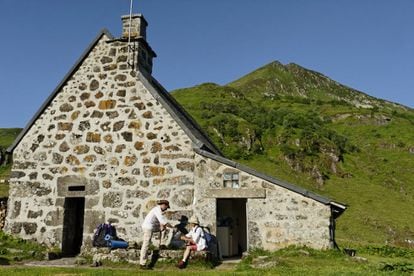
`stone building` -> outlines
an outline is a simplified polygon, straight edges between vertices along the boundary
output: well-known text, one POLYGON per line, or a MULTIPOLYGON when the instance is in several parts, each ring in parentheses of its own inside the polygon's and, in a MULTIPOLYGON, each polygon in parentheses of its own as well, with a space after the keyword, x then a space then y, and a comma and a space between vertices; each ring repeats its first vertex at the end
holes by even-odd
POLYGON ((26 239, 34 239, 47 245, 60 247, 64 255, 73 255, 89 248, 94 230, 98 224, 110 220, 116 223, 119 236, 129 241, 139 241, 141 236, 140 224, 146 214, 156 203, 156 199, 169 199, 171 208, 167 215, 173 223, 183 216, 197 215, 203 225, 209 226, 221 242, 223 256, 233 256, 254 247, 272 250, 294 244, 318 248, 328 248, 334 245, 335 219, 346 209, 344 205, 261 173, 225 158, 189 115, 151 75, 153 58, 157 56, 146 41, 147 22, 142 15, 122 16, 123 30, 120 38, 115 38, 106 30, 101 31, 26 126, 8 151, 14 155, 5 231, 26 239))

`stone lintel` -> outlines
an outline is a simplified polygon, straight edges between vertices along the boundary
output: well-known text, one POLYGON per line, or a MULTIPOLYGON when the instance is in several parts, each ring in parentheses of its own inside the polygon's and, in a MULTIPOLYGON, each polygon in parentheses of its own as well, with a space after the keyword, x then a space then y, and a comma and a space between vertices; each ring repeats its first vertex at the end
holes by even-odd
POLYGON ((57 196, 62 197, 83 197, 97 194, 99 187, 98 181, 75 175, 67 175, 69 176, 57 177, 57 196))
POLYGON ((223 188, 219 189, 208 189, 204 192, 206 197, 215 198, 266 198, 266 190, 261 188, 248 189, 242 188, 238 189, 232 188, 223 188))

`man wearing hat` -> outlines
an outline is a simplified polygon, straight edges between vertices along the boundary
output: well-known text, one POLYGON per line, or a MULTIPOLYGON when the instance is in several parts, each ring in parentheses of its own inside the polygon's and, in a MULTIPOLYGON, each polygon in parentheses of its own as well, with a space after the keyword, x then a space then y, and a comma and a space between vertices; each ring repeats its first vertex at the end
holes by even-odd
POLYGON ((184 253, 183 258, 178 264, 179 269, 185 268, 187 264, 188 258, 190 255, 191 251, 201 251, 205 249, 206 249, 207 245, 203 230, 199 225, 200 225, 199 221, 197 217, 193 215, 189 220, 188 222, 190 226, 191 230, 187 234, 182 236, 182 241, 183 239, 186 243, 186 249, 184 253))
POLYGON ((163 214, 170 206, 168 200, 158 200, 156 206, 150 210, 150 211, 146 216, 142 224, 143 236, 143 243, 141 248, 140 257, 140 268, 149 268, 146 266, 147 258, 148 248, 151 241, 152 233, 161 231, 160 244, 160 248, 165 235, 165 231, 166 227, 173 228, 173 226, 169 223, 167 221, 163 214))

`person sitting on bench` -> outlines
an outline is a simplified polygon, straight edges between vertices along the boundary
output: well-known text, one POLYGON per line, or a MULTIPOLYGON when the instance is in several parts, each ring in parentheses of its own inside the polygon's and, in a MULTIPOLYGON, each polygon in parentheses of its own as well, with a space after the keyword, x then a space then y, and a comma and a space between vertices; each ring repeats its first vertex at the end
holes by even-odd
POLYGON ((199 226, 200 224, 198 219, 196 216, 192 216, 189 220, 188 222, 190 226, 190 232, 183 236, 180 238, 186 242, 186 249, 184 252, 183 259, 178 263, 178 267, 181 269, 185 268, 187 264, 191 251, 201 251, 205 249, 206 247, 206 241, 204 235, 203 229, 199 226))

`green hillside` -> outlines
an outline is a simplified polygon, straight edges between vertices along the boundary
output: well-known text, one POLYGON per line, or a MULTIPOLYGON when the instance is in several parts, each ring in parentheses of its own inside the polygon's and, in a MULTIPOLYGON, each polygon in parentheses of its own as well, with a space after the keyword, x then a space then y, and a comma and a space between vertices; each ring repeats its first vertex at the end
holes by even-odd
POLYGON ((0 150, 5 151, 13 142, 22 129, 20 128, 0 128, 0 150))
POLYGON ((295 64, 282 65, 278 62, 273 62, 235 81, 223 86, 212 83, 207 83, 189 88, 176 90, 171 93, 196 120, 226 156, 268 174, 306 188, 348 205, 349 209, 337 220, 337 241, 342 245, 390 244, 400 246, 414 246, 414 110, 397 104, 378 99, 340 84, 319 73, 301 67, 295 64))
MULTIPOLYGON (((22 129, 20 128, 0 128, 0 180, 4 179, 8 179, 9 173, 10 175, 11 164, 4 164, 5 152, 6 150, 13 142, 22 129)), ((8 184, 6 183, 0 183, 0 197, 4 197, 8 195, 8 184)))

